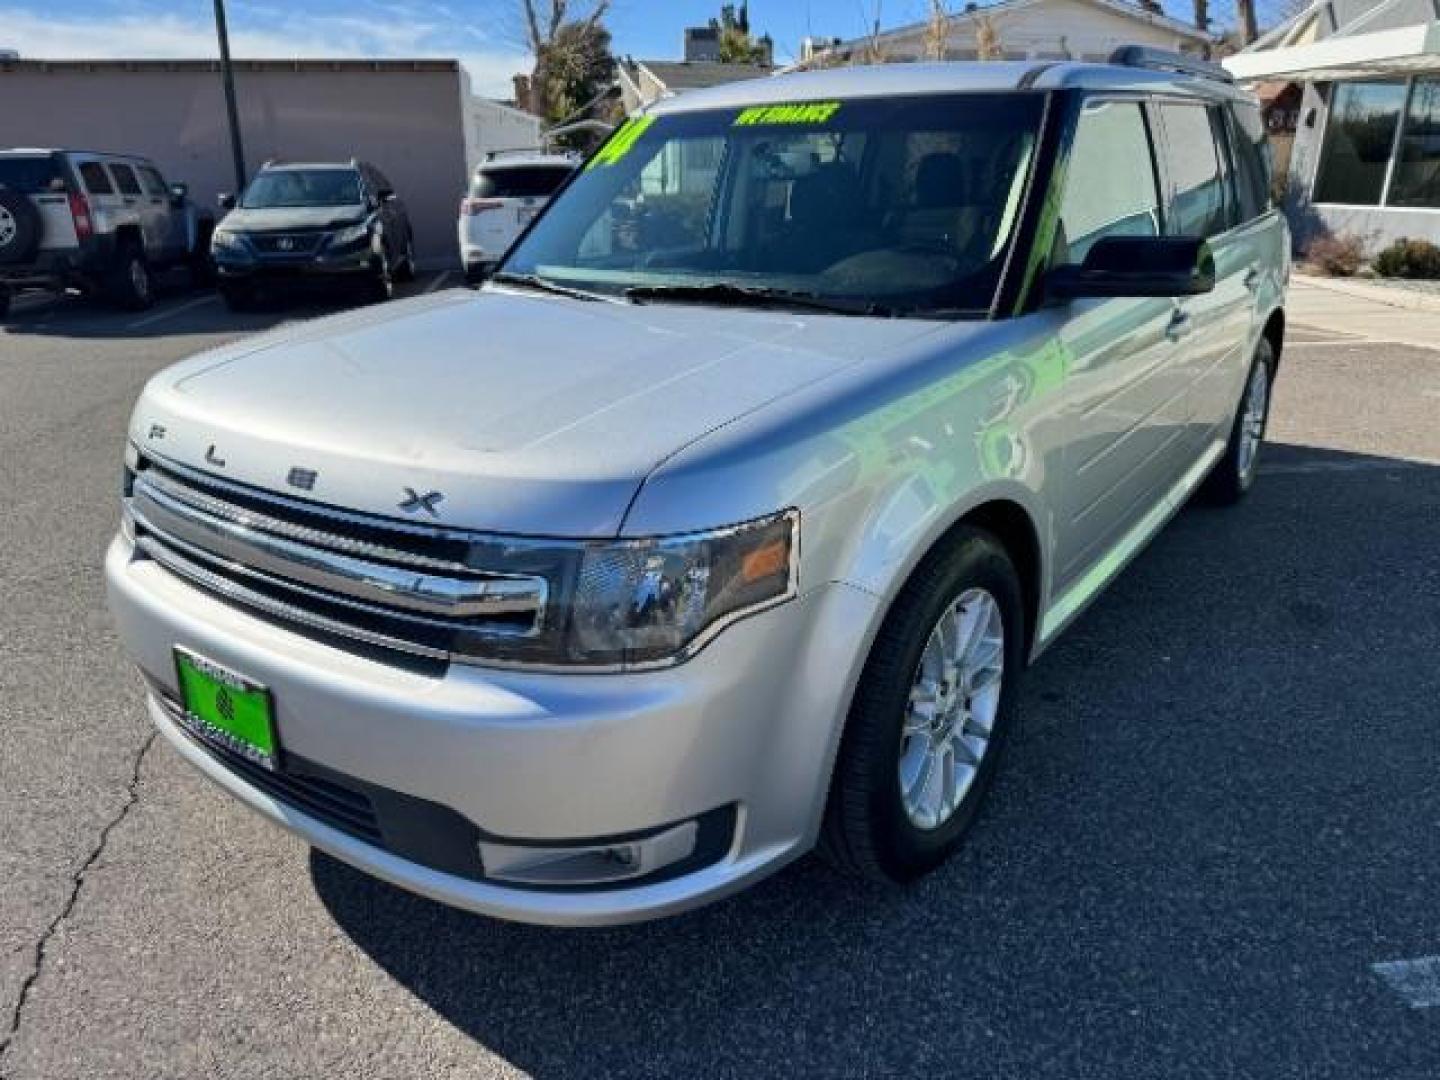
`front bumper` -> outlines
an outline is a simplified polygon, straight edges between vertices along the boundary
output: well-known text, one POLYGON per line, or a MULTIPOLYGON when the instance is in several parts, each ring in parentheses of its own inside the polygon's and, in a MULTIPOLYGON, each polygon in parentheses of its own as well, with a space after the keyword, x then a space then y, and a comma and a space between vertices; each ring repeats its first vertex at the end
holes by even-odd
POLYGON ((818 830, 833 753, 865 647, 857 628, 872 624, 876 599, 848 586, 828 585, 726 630, 693 660, 673 669, 621 675, 535 673, 453 665, 436 678, 350 654, 254 617, 178 580, 117 537, 106 559, 110 602, 122 637, 152 686, 151 714, 158 727, 186 758, 243 802, 317 846, 378 877, 449 904, 498 917, 551 924, 613 924, 673 914, 739 889, 808 850, 818 830), (688 821, 708 822, 710 844, 719 820, 726 832, 702 865, 652 881, 550 890, 503 884, 457 869, 445 856, 410 858, 331 822, 204 748, 179 727, 165 699, 177 695, 171 655, 179 644, 271 687, 282 749, 298 761, 435 809, 465 823, 478 835, 516 844, 552 845, 637 835, 688 821))
POLYGON ((269 283, 321 286, 354 282, 372 275, 377 269, 375 257, 366 249, 351 255, 331 257, 309 256, 301 258, 261 257, 241 259, 216 255, 216 268, 219 281, 240 284, 263 285, 269 283))

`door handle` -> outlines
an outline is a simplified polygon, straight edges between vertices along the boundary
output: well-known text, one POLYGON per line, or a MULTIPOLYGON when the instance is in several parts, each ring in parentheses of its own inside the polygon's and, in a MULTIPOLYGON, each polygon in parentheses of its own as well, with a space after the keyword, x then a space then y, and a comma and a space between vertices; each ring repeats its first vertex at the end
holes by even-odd
POLYGON ((1177 306, 1173 312, 1165 331, 1165 337, 1172 342, 1178 341, 1187 336, 1193 331, 1193 324, 1191 314, 1186 310, 1177 306))

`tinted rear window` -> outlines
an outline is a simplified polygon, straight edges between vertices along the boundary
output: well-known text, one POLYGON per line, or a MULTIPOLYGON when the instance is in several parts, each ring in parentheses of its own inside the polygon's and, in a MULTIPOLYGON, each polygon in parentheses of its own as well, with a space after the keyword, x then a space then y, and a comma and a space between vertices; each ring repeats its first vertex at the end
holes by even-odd
POLYGON ((27 195, 37 194, 60 189, 61 176, 54 160, 50 158, 0 158, 0 184, 27 195))
POLYGON ((79 165, 79 172, 89 193, 93 195, 112 195, 114 190, 108 175, 103 166, 96 162, 86 162, 79 165))
POLYGON ((141 188, 133 170, 128 165, 112 164, 110 170, 122 194, 132 196, 141 195, 141 188))
POLYGON ((567 166, 512 166, 479 171, 472 183, 471 195, 480 198, 544 197, 553 194, 570 176, 572 169, 567 166))

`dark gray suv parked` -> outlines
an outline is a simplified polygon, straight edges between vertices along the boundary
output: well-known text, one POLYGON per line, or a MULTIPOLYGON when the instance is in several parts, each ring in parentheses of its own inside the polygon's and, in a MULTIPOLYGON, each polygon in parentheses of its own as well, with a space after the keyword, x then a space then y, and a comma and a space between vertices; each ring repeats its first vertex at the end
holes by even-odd
POLYGON ((213 248, 222 296, 233 310, 247 308, 262 293, 290 292, 298 288, 353 286, 377 301, 391 298, 395 281, 412 279, 415 271, 414 236, 406 209, 389 180, 372 164, 353 160, 347 163, 265 164, 240 197, 221 196, 221 206, 229 212, 215 231, 213 248))

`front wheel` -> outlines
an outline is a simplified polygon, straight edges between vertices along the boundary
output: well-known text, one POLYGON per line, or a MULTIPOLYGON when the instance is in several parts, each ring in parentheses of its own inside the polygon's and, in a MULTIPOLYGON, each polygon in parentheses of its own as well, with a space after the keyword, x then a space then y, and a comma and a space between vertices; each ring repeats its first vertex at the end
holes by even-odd
POLYGON ((992 780, 1012 721, 1014 692, 1023 662, 1024 608, 1019 577, 1007 552, 992 535, 978 529, 961 527, 943 549, 927 558, 897 598, 875 641, 855 693, 834 771, 821 838, 821 853, 845 872, 881 881, 907 882, 937 867, 960 845, 992 780))
POLYGON ((417 272, 413 235, 407 239, 405 251, 402 261, 395 271, 395 277, 397 281, 405 283, 413 282, 416 278, 417 272))
POLYGON ((376 267, 372 270, 370 279, 367 283, 366 292, 368 298, 371 302, 380 303, 390 300, 394 295, 394 277, 387 257, 382 254, 376 267))
POLYGON ((1253 486, 1268 421, 1275 365, 1274 350, 1269 340, 1262 337, 1257 347, 1225 452, 1204 484, 1203 494, 1210 502, 1221 505, 1232 505, 1240 501, 1253 486))

